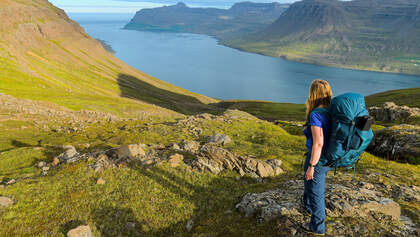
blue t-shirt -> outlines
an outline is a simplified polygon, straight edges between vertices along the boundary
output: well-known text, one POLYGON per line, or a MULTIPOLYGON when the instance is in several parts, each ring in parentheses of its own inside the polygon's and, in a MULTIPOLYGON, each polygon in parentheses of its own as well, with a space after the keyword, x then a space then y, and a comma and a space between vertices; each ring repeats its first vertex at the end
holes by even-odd
POLYGON ((314 126, 319 127, 323 129, 324 143, 322 152, 324 153, 328 145, 329 138, 330 134, 331 124, 330 119, 328 115, 321 112, 315 111, 314 111, 310 114, 309 119, 309 125, 306 130, 305 128, 304 134, 305 134, 307 139, 306 143, 306 147, 307 147, 309 153, 312 151, 313 141, 311 126, 314 126))

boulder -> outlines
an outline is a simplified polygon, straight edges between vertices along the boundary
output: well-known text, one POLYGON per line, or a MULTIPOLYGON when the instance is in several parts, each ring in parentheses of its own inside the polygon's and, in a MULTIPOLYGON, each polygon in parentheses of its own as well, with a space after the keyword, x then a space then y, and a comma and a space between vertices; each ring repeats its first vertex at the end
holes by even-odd
POLYGON ((4 197, 0 196, 0 208, 6 208, 14 204, 14 201, 11 199, 7 197, 4 197))
POLYGON ((216 134, 214 135, 209 137, 208 139, 208 143, 213 143, 225 145, 231 142, 231 140, 229 136, 222 134, 216 134))
POLYGON ((261 178, 278 175, 284 171, 280 167, 282 161, 278 161, 272 160, 268 161, 258 160, 253 158, 240 156, 234 153, 222 148, 215 145, 215 144, 210 143, 201 147, 197 159, 193 161, 192 166, 194 168, 196 168, 201 171, 209 171, 214 174, 218 174, 224 170, 230 170, 238 172, 242 176, 246 174, 256 178, 261 177, 261 178))
POLYGON ((420 116, 420 109, 418 108, 412 108, 405 106, 399 106, 392 102, 387 102, 381 107, 370 107, 369 110, 370 113, 376 120, 381 121, 393 122, 397 120, 405 120, 411 117, 418 116, 420 116))
POLYGON ((273 169, 268 163, 264 162, 258 162, 257 167, 257 173, 260 177, 264 178, 265 177, 274 176, 274 174, 275 174, 273 169))
POLYGON ((83 225, 71 230, 67 233, 67 237, 93 237, 93 235, 89 226, 85 225, 83 225))
POLYGON ((65 151, 57 157, 60 161, 66 162, 68 163, 72 163, 78 160, 80 156, 80 155, 74 147, 70 145, 67 145, 62 148, 65 150, 65 151))
POLYGON ((142 149, 146 146, 143 144, 130 144, 132 145, 127 145, 117 148, 116 151, 118 158, 122 159, 126 158, 133 159, 138 158, 141 156, 145 156, 146 154, 144 150, 142 149))
POLYGON ((174 154, 169 157, 169 160, 168 160, 171 166, 171 167, 175 167, 179 166, 179 165, 183 160, 184 159, 183 155, 179 154, 174 154))

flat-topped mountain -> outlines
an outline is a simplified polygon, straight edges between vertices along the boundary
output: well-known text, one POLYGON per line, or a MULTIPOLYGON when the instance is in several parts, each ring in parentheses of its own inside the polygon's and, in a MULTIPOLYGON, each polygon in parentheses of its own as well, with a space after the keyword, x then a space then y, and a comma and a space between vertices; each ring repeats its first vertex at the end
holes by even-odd
POLYGON ((412 0, 359 0, 349 1, 327 0, 304 0, 293 4, 269 27, 243 40, 228 43, 240 48, 275 56, 284 56, 288 58, 308 62, 329 65, 335 65, 356 68, 395 72, 420 74, 420 47, 418 43, 420 39, 420 2, 412 0))
POLYGON ((204 8, 191 8, 183 3, 151 9, 143 9, 137 12, 133 19, 126 25, 125 29, 142 30, 170 31, 206 34, 220 38, 224 38, 257 31, 266 27, 277 19, 287 8, 289 4, 269 3, 262 3, 242 2, 234 4, 230 9, 204 8))
POLYGON ((15 0, 2 0, 0 4, 0 30, 1 34, 0 47, 0 92, 18 97, 52 102, 73 109, 97 110, 119 114, 123 113, 135 116, 144 113, 138 111, 147 111, 151 113, 174 113, 169 110, 185 113, 198 109, 206 108, 206 104, 217 100, 196 94, 149 76, 129 66, 106 51, 98 41, 92 38, 75 22, 68 18, 64 11, 55 7, 46 0, 19 1, 15 0))

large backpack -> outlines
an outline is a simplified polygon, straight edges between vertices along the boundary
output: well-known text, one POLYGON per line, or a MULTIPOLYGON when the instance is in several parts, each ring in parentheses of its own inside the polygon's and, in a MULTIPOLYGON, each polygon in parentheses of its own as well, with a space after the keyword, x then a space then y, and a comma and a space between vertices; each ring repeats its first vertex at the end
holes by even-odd
POLYGON ((328 147, 324 155, 327 161, 325 165, 335 168, 342 167, 353 168, 355 171, 355 164, 359 161, 360 156, 370 143, 373 138, 373 133, 370 127, 372 121, 366 108, 364 98, 362 95, 354 93, 346 93, 332 99, 329 109, 329 115, 331 119, 331 132, 328 147))

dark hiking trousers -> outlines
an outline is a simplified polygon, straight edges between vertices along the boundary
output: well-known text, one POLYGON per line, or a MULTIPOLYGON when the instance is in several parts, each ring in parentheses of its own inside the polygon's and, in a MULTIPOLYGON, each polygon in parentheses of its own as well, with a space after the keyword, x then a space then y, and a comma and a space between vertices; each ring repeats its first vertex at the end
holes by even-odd
MULTIPOLYGON (((311 215, 311 219, 309 225, 310 231, 320 234, 324 234, 326 230, 325 227, 325 216, 326 218, 325 209, 325 181, 327 172, 332 168, 324 166, 316 165, 314 171, 314 179, 307 181, 304 177, 304 194, 303 199, 304 207, 311 215)), ((305 162, 304 170, 305 174, 309 164, 310 159, 310 155, 308 155, 305 162)))

